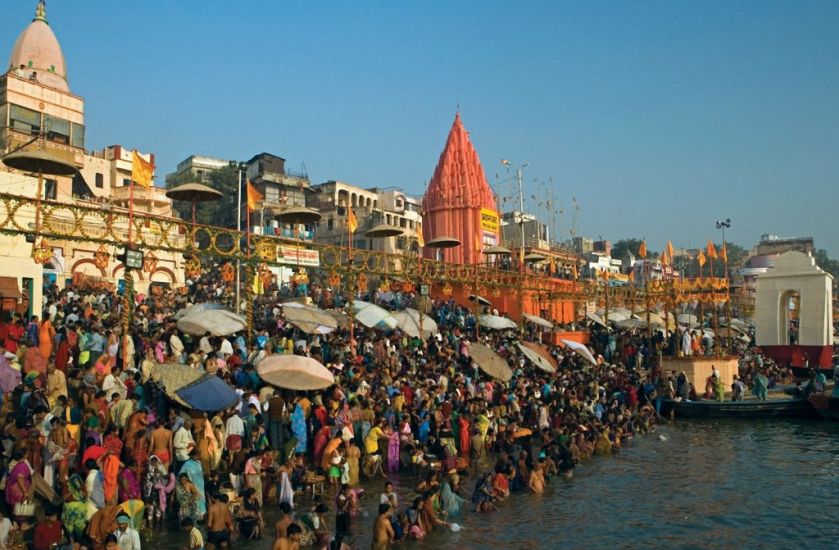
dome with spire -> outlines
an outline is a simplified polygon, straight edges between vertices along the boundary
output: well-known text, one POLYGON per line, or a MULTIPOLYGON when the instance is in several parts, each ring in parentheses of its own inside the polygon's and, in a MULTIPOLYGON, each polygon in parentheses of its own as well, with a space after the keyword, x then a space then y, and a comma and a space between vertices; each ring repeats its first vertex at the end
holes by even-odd
POLYGON ((69 92, 64 56, 58 41, 46 19, 45 1, 41 0, 37 5, 35 17, 17 39, 12 50, 8 70, 13 71, 23 65, 27 76, 33 72, 37 73, 37 81, 47 86, 69 92))

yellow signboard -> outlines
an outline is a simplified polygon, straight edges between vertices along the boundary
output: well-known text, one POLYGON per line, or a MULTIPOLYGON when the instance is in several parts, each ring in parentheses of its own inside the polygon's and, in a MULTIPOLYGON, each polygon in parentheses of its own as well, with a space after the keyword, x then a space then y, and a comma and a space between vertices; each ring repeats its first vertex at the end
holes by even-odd
POLYGON ((488 232, 498 233, 500 223, 498 213, 490 209, 482 208, 480 213, 481 217, 481 229, 488 232))

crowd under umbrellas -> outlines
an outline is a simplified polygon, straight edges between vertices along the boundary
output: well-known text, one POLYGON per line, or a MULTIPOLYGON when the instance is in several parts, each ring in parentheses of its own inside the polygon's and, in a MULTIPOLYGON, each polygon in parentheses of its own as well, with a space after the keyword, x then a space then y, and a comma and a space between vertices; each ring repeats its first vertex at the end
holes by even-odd
POLYGON ((655 426, 655 414, 646 402, 644 371, 603 363, 584 346, 572 341, 543 345, 551 322, 534 315, 522 320, 529 330, 491 309, 491 300, 475 296, 483 314, 449 300, 437 300, 421 314, 415 296, 372 294, 348 301, 314 286, 303 296, 281 291, 256 300, 254 337, 247 341, 245 318, 232 311, 229 288, 209 273, 189 283, 188 292, 137 297, 131 339, 119 338, 121 298, 111 291, 72 288, 48 291, 46 317, 23 337, 0 370, 12 448, 5 456, 7 475, 27 486, 50 488, 46 498, 12 490, 6 493, 7 514, 19 528, 15 536, 30 537, 58 521, 65 537, 88 547, 105 547, 109 538, 154 540, 153 526, 183 526, 189 537, 219 548, 245 538, 301 539, 318 547, 341 547, 370 533, 357 516, 362 478, 381 469, 417 496, 404 507, 388 496, 372 537, 381 545, 400 537, 444 542, 438 531, 469 522, 469 511, 489 513, 516 492, 543 491, 552 475, 566 475, 593 453, 608 454, 655 426), (265 523, 279 505, 284 528, 272 529, 265 523), (349 323, 355 323, 354 340, 349 339, 349 323))

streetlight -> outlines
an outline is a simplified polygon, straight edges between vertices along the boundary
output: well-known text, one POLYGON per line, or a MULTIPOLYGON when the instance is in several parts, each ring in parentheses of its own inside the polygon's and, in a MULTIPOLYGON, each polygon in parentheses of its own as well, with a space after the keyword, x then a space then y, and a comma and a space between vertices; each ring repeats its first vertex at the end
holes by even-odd
MULTIPOLYGON (((519 314, 523 316, 523 291, 520 285, 523 283, 525 254, 524 213, 523 190, 522 191, 523 169, 530 164, 526 162, 516 167, 516 175, 518 187, 520 207, 519 216, 520 242, 519 258, 520 262, 519 267, 520 274, 519 303, 519 314)), ((508 167, 512 166, 511 162, 506 159, 502 159, 501 164, 508 167)))
POLYGON ((726 324, 728 329, 729 339, 729 351, 730 349, 731 336, 730 315, 730 292, 728 272, 727 266, 728 262, 728 257, 725 238, 725 229, 731 227, 731 218, 727 218, 723 220, 718 220, 715 222, 716 228, 722 230, 722 246, 725 253, 723 260, 724 260, 724 277, 726 281, 726 285, 727 297, 725 306, 726 320, 726 324))

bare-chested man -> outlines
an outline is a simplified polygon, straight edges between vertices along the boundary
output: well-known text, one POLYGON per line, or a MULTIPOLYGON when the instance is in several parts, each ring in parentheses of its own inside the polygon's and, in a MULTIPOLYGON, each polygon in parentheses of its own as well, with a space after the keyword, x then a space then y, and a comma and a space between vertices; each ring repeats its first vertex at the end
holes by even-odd
POLYGON ((292 523, 288 526, 286 536, 276 538, 272 547, 272 550, 299 550, 300 546, 300 539, 302 531, 299 525, 292 523))
POLYGON ((231 514, 228 505, 228 496, 224 494, 216 494, 211 496, 211 505, 208 510, 207 521, 207 550, 228 550, 230 547, 230 543, 233 531, 233 523, 231 514))
POLYGON ((386 503, 379 504, 379 514, 374 523, 374 533, 371 546, 372 550, 386 550, 391 543, 393 543, 395 536, 395 532, 390 520, 391 513, 391 509, 390 505, 386 503))
POLYGON ((291 515, 292 509, 289 503, 284 501, 279 504, 280 517, 275 524, 276 538, 283 538, 287 537, 287 529, 294 521, 291 515))
POLYGON ((171 431, 157 422, 153 423, 154 428, 150 434, 151 442, 151 453, 157 456, 168 470, 172 461, 173 453, 173 435, 171 431))
POLYGON ((544 487, 545 481, 541 463, 537 462, 534 465, 530 473, 528 486, 531 491, 535 493, 540 494, 544 492, 544 487))

